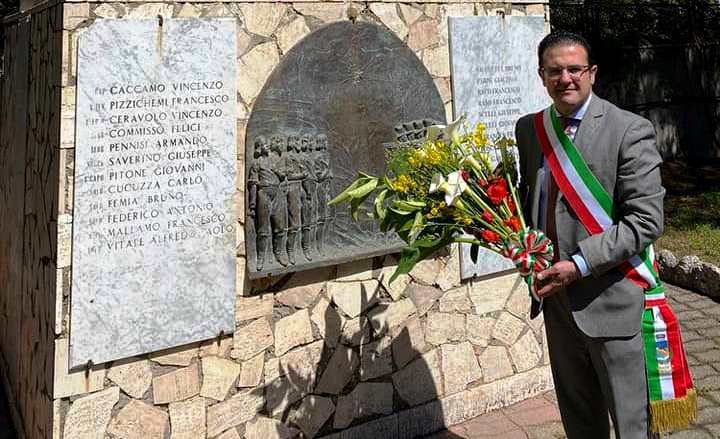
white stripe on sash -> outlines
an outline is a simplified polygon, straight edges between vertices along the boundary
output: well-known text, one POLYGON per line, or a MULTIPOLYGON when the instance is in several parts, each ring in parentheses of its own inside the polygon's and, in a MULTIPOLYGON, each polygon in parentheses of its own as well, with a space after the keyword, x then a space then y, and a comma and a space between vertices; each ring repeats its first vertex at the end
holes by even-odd
POLYGON ((657 282, 655 277, 653 273, 649 269, 642 259, 638 255, 631 257, 628 261, 635 269, 642 278, 649 284, 650 288, 653 288, 657 286, 657 282))
POLYGON ((656 350, 655 354, 657 358, 658 365, 659 379, 663 401, 675 398, 674 384, 672 378, 671 357, 667 332, 667 328, 661 314, 659 307, 656 306, 651 309, 654 315, 654 321, 656 345, 656 350), (658 343, 664 346, 662 351, 658 353, 658 343))

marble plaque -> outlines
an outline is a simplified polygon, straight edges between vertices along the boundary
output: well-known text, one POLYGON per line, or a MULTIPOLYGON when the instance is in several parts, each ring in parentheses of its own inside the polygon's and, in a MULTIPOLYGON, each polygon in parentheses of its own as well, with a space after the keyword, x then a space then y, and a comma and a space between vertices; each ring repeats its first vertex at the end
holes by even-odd
POLYGON ((246 240, 249 276, 257 277, 349 261, 399 250, 405 244, 393 233, 382 233, 374 220, 362 212, 357 222, 350 217, 347 205, 333 207, 326 204, 356 178, 359 171, 380 176, 385 170, 385 148, 394 141, 423 135, 424 128, 431 123, 445 123, 445 113, 442 100, 430 74, 414 53, 392 33, 372 23, 344 21, 324 26, 306 37, 291 49, 272 73, 256 101, 248 123, 246 142, 246 240))
MULTIPOLYGON (((503 136, 514 138, 515 123, 523 115, 537 111, 549 105, 550 101, 538 75, 537 46, 546 33, 544 16, 496 16, 492 17, 449 17, 450 52, 453 93, 454 115, 467 114, 470 123, 486 123, 488 136, 503 136)), ((481 247, 477 263, 473 263, 470 256, 470 246, 464 243, 461 247, 461 278, 487 275, 515 268, 510 261, 481 247)))
POLYGON ((91 362, 95 364, 168 348, 234 331, 236 215, 233 200, 236 183, 236 23, 234 19, 191 19, 137 20, 98 20, 80 35, 78 46, 74 217, 73 230, 71 330, 71 368, 91 362))

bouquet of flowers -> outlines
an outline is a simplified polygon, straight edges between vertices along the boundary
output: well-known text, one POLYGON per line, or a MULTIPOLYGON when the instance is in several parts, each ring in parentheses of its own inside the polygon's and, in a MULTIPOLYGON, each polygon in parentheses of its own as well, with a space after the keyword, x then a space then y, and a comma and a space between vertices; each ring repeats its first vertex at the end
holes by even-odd
POLYGON ((514 156, 511 150, 515 145, 511 139, 503 138, 492 140, 486 135, 485 125, 478 124, 470 131, 463 117, 447 126, 437 125, 427 127, 424 139, 397 143, 388 149, 387 174, 377 177, 361 173, 356 180, 333 200, 329 204, 349 203, 352 216, 356 219, 363 203, 371 207, 371 214, 379 223, 382 231, 394 230, 408 245, 401 252, 398 266, 390 281, 399 275, 410 272, 414 265, 435 251, 453 242, 467 243, 471 245, 471 258, 476 261, 480 246, 511 259, 529 286, 531 295, 537 300, 533 280, 536 274, 552 265, 553 243, 539 230, 529 229, 523 217, 517 193, 518 181, 514 156), (364 202, 375 193, 373 204, 364 202))

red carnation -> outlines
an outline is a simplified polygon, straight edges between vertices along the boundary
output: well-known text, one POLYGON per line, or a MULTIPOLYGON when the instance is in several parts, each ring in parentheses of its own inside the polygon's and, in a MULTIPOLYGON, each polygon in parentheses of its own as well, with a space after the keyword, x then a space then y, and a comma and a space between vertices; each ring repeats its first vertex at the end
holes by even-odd
POLYGON ((491 183, 488 187, 486 191, 487 194, 493 204, 497 205, 501 204, 504 199, 508 196, 507 182, 501 177, 491 183))
POLYGON ((516 206, 512 198, 511 197, 507 199, 507 204, 511 214, 515 214, 516 208, 516 206))
POLYGON ((466 182, 469 180, 469 174, 468 172, 464 170, 460 170, 460 174, 463 180, 466 182))
POLYGON ((481 234, 482 239, 487 242, 492 243, 497 242, 499 239, 499 235, 496 233, 492 231, 488 230, 483 230, 481 234))
POLYGON ((504 224, 509 227, 509 228, 515 232, 519 232, 521 225, 518 217, 513 217, 509 219, 504 221, 504 224))
POLYGON ((492 223, 494 219, 494 218, 491 212, 486 210, 482 213, 481 218, 485 221, 489 223, 492 223))

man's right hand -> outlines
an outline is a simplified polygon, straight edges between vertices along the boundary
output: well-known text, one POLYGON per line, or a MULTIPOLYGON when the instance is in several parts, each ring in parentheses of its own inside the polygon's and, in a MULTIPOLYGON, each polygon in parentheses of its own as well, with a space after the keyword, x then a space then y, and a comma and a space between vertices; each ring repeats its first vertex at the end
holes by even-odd
POLYGON ((536 278, 537 295, 541 298, 549 297, 559 292, 580 278, 580 274, 576 265, 571 261, 564 260, 556 263, 554 265, 538 274, 536 278))

